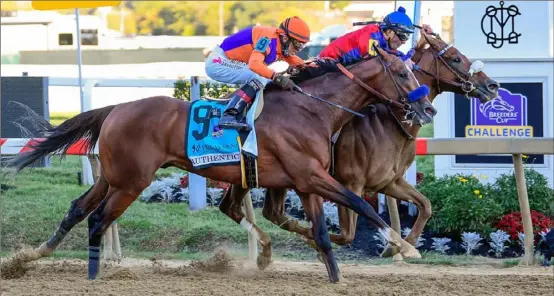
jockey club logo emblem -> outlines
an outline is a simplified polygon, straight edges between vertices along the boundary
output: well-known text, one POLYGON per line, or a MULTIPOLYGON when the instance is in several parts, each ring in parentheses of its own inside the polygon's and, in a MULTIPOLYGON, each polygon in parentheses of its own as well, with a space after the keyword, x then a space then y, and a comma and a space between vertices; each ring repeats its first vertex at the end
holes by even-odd
POLYGON ((507 7, 504 7, 504 1, 500 1, 500 6, 498 7, 491 5, 487 7, 481 21, 481 28, 483 33, 487 39, 487 44, 490 44, 494 48, 498 49, 502 47, 506 41, 511 44, 518 44, 518 39, 523 34, 515 32, 515 20, 516 16, 521 15, 519 8, 515 5, 511 5, 507 7))

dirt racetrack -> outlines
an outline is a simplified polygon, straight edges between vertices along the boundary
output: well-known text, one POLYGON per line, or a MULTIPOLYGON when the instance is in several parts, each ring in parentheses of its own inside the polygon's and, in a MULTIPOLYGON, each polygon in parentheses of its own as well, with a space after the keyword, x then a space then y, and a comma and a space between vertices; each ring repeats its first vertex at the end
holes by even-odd
POLYGON ((249 263, 242 261, 198 262, 134 260, 128 258, 118 264, 102 264, 99 278, 94 281, 87 280, 87 268, 86 261, 78 260, 57 260, 43 259, 36 263, 29 264, 27 272, 19 278, 3 279, 0 288, 2 296, 15 295, 115 295, 120 296, 131 295, 135 296, 152 295, 230 295, 292 295, 423 295, 429 296, 464 295, 497 295, 501 296, 516 295, 554 295, 554 271, 552 267, 548 268, 538 266, 529 268, 518 267, 500 268, 489 266, 467 267, 453 267, 407 264, 402 266, 384 265, 341 264, 340 268, 344 279, 340 284, 332 284, 328 282, 324 265, 318 263, 275 261, 264 271, 260 271, 249 263))

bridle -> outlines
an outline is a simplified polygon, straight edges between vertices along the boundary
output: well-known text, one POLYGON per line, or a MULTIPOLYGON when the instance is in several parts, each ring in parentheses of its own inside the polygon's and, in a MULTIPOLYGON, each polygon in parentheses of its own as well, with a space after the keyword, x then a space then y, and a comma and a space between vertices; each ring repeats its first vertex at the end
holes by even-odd
POLYGON ((341 64, 339 63, 336 64, 340 71, 363 88, 365 89, 377 97, 377 99, 386 105, 390 113, 394 118, 406 137, 410 140, 416 139, 410 133, 406 131, 401 122, 407 122, 411 125, 412 121, 416 114, 412 109, 408 102, 407 96, 403 95, 398 84, 398 83, 389 70, 390 65, 400 58, 395 57, 393 61, 388 64, 383 61, 383 60, 378 53, 377 57, 384 68, 384 70, 391 79, 398 93, 400 100, 394 101, 383 94, 377 91, 369 86, 358 78, 356 77, 341 64), (400 109, 404 112, 404 116, 402 121, 399 120, 391 109, 391 106, 396 107, 400 109))
MULTIPOLYGON (((465 97, 469 99, 469 93, 475 90, 475 86, 469 80, 472 75, 480 72, 470 68, 469 72, 462 73, 462 76, 448 64, 443 57, 444 53, 454 45, 448 45, 440 51, 437 51, 430 41, 428 36, 426 34, 422 34, 426 39, 433 54, 434 58, 434 63, 436 66, 436 73, 434 74, 422 69, 419 65, 415 64, 414 70, 419 71, 429 76, 433 77, 437 81, 436 86, 439 94, 441 93, 440 84, 441 82, 455 88, 459 88, 465 93, 465 97), (456 76, 455 81, 443 78, 439 76, 439 69, 440 65, 439 60, 450 72, 456 76)), ((436 36, 440 39, 438 35, 436 36)))

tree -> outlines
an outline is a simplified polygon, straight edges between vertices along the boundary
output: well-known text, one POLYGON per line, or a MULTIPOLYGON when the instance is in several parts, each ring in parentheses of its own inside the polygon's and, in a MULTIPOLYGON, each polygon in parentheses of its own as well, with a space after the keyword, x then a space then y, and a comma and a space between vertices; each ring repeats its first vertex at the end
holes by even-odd
MULTIPOLYGON (((132 9, 138 34, 143 35, 219 35, 220 16, 219 11, 220 1, 181 1, 177 2, 171 1, 125 1, 124 6, 132 9)), ((223 17, 224 23, 224 34, 228 35, 246 27, 258 24, 270 26, 277 26, 286 18, 292 16, 299 16, 306 20, 314 32, 318 31, 325 26, 336 23, 337 19, 332 19, 324 17, 324 1, 224 1, 223 17)), ((332 1, 333 7, 340 7, 349 3, 344 1, 332 1)))

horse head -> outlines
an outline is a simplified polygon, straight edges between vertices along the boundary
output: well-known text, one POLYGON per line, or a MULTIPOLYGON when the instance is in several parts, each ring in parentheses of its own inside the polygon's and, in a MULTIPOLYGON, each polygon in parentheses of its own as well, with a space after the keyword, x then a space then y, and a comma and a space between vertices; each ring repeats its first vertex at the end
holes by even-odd
MULTIPOLYGON (((394 55, 390 54, 375 46, 374 49, 377 58, 380 62, 378 66, 372 65, 375 69, 372 72, 378 71, 373 75, 368 78, 370 84, 374 85, 376 90, 381 93, 384 97, 389 98, 403 105, 404 109, 404 120, 413 122, 421 126, 428 123, 431 123, 437 112, 427 97, 429 93, 429 88, 425 85, 420 85, 414 74, 405 64, 401 59, 394 55)), ((371 66, 369 62, 367 65, 371 66)))
POLYGON ((424 49, 417 50, 414 59, 418 65, 414 69, 419 70, 436 80, 436 87, 440 93, 442 89, 456 93, 463 94, 467 97, 476 97, 483 103, 492 100, 498 96, 499 83, 489 77, 483 72, 484 64, 478 60, 471 63, 468 58, 464 55, 455 47, 446 43, 439 37, 434 38, 421 31, 422 37, 427 39, 429 45, 424 49))

